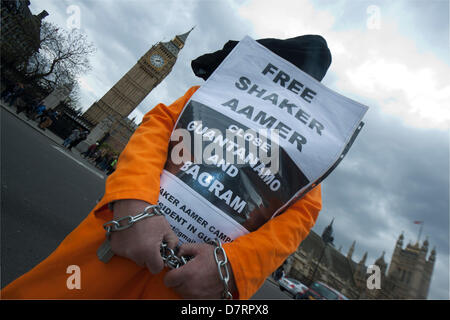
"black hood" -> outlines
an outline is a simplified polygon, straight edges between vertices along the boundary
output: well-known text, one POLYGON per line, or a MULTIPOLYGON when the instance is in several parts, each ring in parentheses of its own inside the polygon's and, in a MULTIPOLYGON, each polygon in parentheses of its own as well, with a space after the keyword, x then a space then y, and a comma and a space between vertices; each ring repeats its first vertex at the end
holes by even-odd
MULTIPOLYGON (((256 41, 276 54, 293 64, 319 81, 323 79, 331 63, 331 53, 324 38, 317 35, 305 35, 283 40, 271 38, 261 39, 256 41)), ((196 76, 200 77, 206 80, 238 43, 238 41, 231 40, 226 43, 222 49, 212 53, 204 54, 191 62, 191 66, 196 76)))

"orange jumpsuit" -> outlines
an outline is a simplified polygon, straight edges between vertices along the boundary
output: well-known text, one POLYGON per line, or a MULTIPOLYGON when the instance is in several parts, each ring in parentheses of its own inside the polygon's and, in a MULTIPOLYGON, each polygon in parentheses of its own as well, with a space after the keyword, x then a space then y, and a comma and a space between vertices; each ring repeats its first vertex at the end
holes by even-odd
MULTIPOLYGON (((176 292, 164 286, 163 279, 167 269, 156 275, 152 275, 147 269, 140 267, 130 260, 115 255, 107 265, 97 259, 96 250, 105 239, 105 232, 102 225, 113 218, 107 204, 113 201, 123 199, 138 199, 154 204, 158 201, 160 176, 167 158, 168 145, 173 127, 184 106, 199 86, 188 89, 187 93, 169 106, 160 104, 145 115, 141 124, 131 138, 119 159, 116 170, 106 181, 104 197, 81 224, 67 236, 53 253, 30 271, 6 286, 1 292, 1 298, 6 299, 165 299, 181 298, 176 292), (70 265, 79 265, 81 289, 69 289, 67 283, 72 274, 67 271, 70 265)), ((233 271, 240 299, 248 299, 255 293, 265 280, 299 245, 313 227, 321 207, 321 189, 319 185, 302 198, 288 208, 285 212, 269 221, 257 230, 236 239, 231 243, 225 243, 224 247, 233 271)))

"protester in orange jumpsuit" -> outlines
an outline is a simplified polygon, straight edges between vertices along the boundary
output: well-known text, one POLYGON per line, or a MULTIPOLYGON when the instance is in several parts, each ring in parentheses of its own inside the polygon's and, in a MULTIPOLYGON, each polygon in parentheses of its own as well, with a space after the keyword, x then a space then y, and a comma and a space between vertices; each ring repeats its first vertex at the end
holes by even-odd
MULTIPOLYGON (((160 244, 164 239, 172 249, 177 245, 178 240, 164 216, 156 216, 142 220, 126 230, 112 233, 111 244, 115 256, 106 264, 97 259, 97 250, 106 238, 103 224, 113 218, 137 214, 150 204, 156 204, 159 196, 160 176, 166 161, 171 133, 177 119, 186 103, 198 87, 192 87, 184 95, 169 106, 159 104, 144 116, 143 120, 120 156, 115 172, 107 178, 104 196, 82 223, 68 235, 52 254, 30 271, 11 283, 1 291, 2 299, 174 299, 181 298, 221 298, 224 286, 220 279, 216 262, 213 256, 213 246, 208 244, 183 244, 178 254, 195 257, 179 269, 170 269, 164 266, 160 254, 160 244), (80 287, 74 289, 68 284, 71 275, 66 272, 70 266, 78 266, 80 271, 80 287)), ((321 189, 319 184, 297 202, 256 230, 223 245, 229 264, 230 277, 229 288, 234 298, 249 299, 272 273, 294 252, 313 226, 321 209, 321 189)), ((320 81, 331 63, 331 56, 324 39, 318 36, 304 36, 285 40, 263 39, 258 41, 277 54, 290 61, 320 81)), ((237 43, 229 41, 222 50, 200 57, 191 63, 196 75, 206 79, 237 43)))

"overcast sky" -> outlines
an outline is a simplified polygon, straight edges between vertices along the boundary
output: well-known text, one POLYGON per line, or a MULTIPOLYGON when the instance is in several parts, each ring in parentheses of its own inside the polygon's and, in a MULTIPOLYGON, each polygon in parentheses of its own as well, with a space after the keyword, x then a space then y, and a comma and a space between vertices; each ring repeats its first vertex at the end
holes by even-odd
POLYGON ((389 264, 397 237, 404 231, 405 243, 416 242, 419 228, 413 221, 420 220, 425 222, 421 240, 428 236, 431 250, 436 245, 437 259, 429 295, 429 299, 449 299, 449 125, 450 121, 449 10, 449 1, 418 1, 252 0, 203 0, 157 1, 93 0, 77 1, 31 0, 31 11, 36 14, 45 9, 50 14, 45 19, 62 27, 77 26, 76 20, 81 30, 98 49, 91 59, 92 71, 80 78, 82 108, 86 110, 93 102, 101 98, 136 62, 150 47, 160 41, 166 41, 195 27, 188 39, 171 74, 155 89, 151 92, 132 115, 139 122, 143 115, 160 102, 170 104, 193 85, 201 84, 203 80, 195 77, 190 68, 190 61, 205 53, 219 50, 228 39, 239 40, 248 35, 255 39, 272 37, 287 38, 305 34, 320 34, 327 40, 333 57, 332 65, 322 83, 333 90, 370 107, 364 119, 366 125, 343 162, 323 183, 323 208, 314 230, 319 234, 334 216, 335 245, 345 253, 356 239, 355 261, 359 260, 367 250, 368 256, 367 263, 371 264, 386 250, 385 258, 389 264))

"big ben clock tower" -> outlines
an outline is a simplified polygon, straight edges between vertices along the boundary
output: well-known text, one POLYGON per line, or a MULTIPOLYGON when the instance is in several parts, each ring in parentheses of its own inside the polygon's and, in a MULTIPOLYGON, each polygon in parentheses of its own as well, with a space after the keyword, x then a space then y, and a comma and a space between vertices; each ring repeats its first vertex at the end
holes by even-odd
MULTIPOLYGON (((107 143, 115 145, 115 149, 123 149, 128 140, 126 136, 131 134, 125 128, 128 116, 142 101, 171 71, 177 59, 179 52, 183 47, 191 30, 183 34, 175 36, 172 40, 165 42, 160 42, 151 47, 123 77, 98 101, 95 102, 82 116, 95 126, 104 120, 108 118, 110 130, 108 130, 109 137, 107 143), (119 122, 123 122, 122 126, 119 122)), ((100 139, 97 132, 97 137, 91 136, 88 142, 100 139)), ((105 131, 104 127, 101 131, 105 131)))

